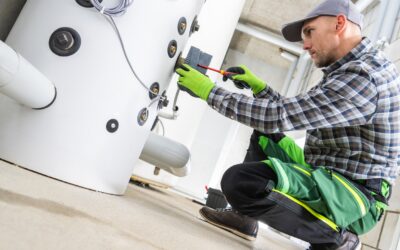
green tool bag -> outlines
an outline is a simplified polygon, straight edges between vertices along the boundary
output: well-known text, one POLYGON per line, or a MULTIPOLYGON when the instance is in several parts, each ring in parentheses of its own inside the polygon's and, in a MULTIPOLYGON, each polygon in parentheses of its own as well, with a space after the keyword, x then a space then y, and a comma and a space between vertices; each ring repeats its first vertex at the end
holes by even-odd
POLYGON ((363 217, 370 211, 370 204, 369 200, 354 184, 338 173, 322 167, 319 167, 311 172, 312 179, 315 181, 318 191, 328 210, 329 216, 338 226, 344 228, 363 217))

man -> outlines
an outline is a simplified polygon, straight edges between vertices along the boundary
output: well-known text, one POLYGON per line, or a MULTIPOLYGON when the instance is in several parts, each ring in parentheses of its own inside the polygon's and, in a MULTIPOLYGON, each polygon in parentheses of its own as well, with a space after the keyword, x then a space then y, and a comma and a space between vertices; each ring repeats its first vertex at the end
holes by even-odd
POLYGON ((397 164, 400 150, 400 80, 394 65, 372 46, 369 40, 361 36, 362 17, 350 0, 326 0, 309 13, 304 19, 285 25, 282 30, 285 39, 293 42, 303 41, 303 48, 308 51, 315 65, 323 70, 324 76, 318 84, 306 93, 290 98, 283 97, 254 75, 244 66, 227 70, 237 72, 231 79, 244 82, 250 86, 255 98, 229 92, 217 86, 208 78, 187 65, 176 71, 180 76, 178 84, 181 88, 202 99, 220 113, 266 134, 295 130, 307 130, 304 154, 289 137, 272 140, 269 136, 261 136, 258 142, 266 156, 264 161, 240 164, 227 169, 221 181, 221 188, 232 207, 232 211, 201 209, 201 215, 210 222, 233 232, 250 235, 254 219, 262 221, 280 231, 309 242, 312 249, 359 249, 361 244, 357 235, 367 232, 377 223, 387 206, 391 188, 400 170, 397 164))

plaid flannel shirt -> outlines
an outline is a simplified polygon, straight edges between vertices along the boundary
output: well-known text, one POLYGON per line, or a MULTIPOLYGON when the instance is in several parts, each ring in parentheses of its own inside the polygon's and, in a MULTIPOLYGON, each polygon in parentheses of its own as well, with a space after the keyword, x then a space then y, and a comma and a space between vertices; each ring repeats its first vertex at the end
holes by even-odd
POLYGON ((208 104, 222 114, 264 133, 272 133, 296 130, 307 130, 306 140, 304 150, 306 162, 314 166, 325 166, 335 170, 352 179, 364 179, 383 178, 393 184, 399 172, 398 162, 400 155, 400 79, 394 64, 385 58, 381 52, 373 48, 369 39, 364 38, 362 42, 341 59, 323 69, 324 77, 318 84, 306 93, 288 98, 281 95, 268 86, 255 97, 230 92, 218 87, 214 87, 207 100, 208 104))

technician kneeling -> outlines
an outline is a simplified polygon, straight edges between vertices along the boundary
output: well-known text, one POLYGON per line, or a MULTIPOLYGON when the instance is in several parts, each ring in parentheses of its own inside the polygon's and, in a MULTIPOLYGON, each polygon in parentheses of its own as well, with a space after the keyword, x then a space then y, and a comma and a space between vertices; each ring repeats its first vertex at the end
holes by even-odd
POLYGON ((180 76, 178 86, 206 101, 212 107, 222 114, 266 134, 295 130, 307 130, 304 152, 287 136, 274 141, 269 136, 259 135, 258 143, 265 155, 265 161, 238 164, 226 171, 221 182, 222 190, 234 210, 213 210, 204 208, 200 211, 203 217, 213 223, 243 234, 255 234, 248 230, 257 219, 278 230, 311 243, 312 249, 356 249, 361 246, 357 235, 365 233, 373 228, 386 209, 391 187, 394 183, 399 171, 398 162, 400 146, 400 80, 395 66, 373 47, 369 39, 361 36, 362 17, 350 0, 326 0, 310 12, 304 19, 285 25, 282 30, 284 38, 292 42, 303 41, 303 48, 309 52, 315 65, 323 70, 324 75, 320 83, 304 94, 289 98, 282 96, 253 74, 244 66, 230 68, 226 71, 238 73, 231 79, 248 83, 254 94, 254 98, 230 92, 215 85, 211 80, 188 65, 184 65, 176 71, 180 76))

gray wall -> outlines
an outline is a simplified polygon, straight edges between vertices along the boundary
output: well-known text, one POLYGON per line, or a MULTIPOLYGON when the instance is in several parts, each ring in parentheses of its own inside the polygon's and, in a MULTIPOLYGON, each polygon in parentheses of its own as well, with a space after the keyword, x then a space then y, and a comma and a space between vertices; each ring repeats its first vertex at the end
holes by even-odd
POLYGON ((0 40, 4 41, 7 36, 17 17, 26 1, 27 0, 0 0, 0 40))

